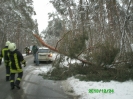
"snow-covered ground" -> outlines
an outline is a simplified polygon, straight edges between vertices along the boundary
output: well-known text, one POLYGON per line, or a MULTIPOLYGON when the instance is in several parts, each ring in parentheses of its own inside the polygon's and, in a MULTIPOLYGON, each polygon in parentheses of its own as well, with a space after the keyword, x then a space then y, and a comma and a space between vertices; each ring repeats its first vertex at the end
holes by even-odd
MULTIPOLYGON (((64 87, 66 92, 72 93, 80 97, 78 98, 81 99, 133 99, 133 81, 119 82, 115 81, 105 82, 101 81, 97 82, 93 81, 78 81, 80 80, 73 77, 71 77, 61 83, 66 87, 64 87)), ((52 66, 45 66, 47 65, 39 67, 38 67, 33 71, 35 74, 46 73, 51 70, 52 70, 52 66)), ((61 65, 68 66, 67 63, 69 62, 65 62, 61 65)), ((74 60, 73 59, 72 63, 77 62, 79 62, 74 60)))
POLYGON ((87 81, 89 82, 83 81, 78 81, 80 80, 73 78, 75 77, 70 77, 72 78, 68 78, 67 81, 70 85, 74 91, 75 94, 80 95, 80 98, 78 99, 133 99, 133 81, 119 82, 115 81, 105 82, 99 81, 101 82, 87 81), (94 92, 94 90, 93 91, 93 93, 88 91, 91 91, 91 89, 92 89, 99 90, 99 92, 99 93, 94 92), (108 91, 107 93, 107 90, 111 90, 110 92, 108 91), (106 90, 106 93, 103 91, 106 90), (100 90, 101 89, 101 92, 100 90))
MULTIPOLYGON (((70 91, 72 90, 74 94, 78 95, 79 97, 79 99, 133 99, 133 81, 120 82, 114 81, 106 82, 98 81, 100 82, 88 81, 89 82, 83 81, 78 81, 80 80, 73 77, 71 77, 64 81, 68 83, 63 83, 68 85, 63 85, 67 87, 65 88, 72 88, 64 91, 67 91, 71 93, 70 91), (94 93, 88 92, 91 91, 92 88, 93 92, 94 93), (97 91, 97 93, 94 91, 99 90, 99 94, 97 91), (106 91, 106 92, 103 91, 107 90, 106 91), (101 92, 100 90, 101 88, 101 92), (108 89, 108 93, 107 91, 108 89)), ((46 73, 50 70, 51 70, 52 67, 50 66, 51 67, 47 66, 43 66, 45 67, 37 67, 39 68, 33 71, 33 72, 37 74, 38 73, 46 73)))

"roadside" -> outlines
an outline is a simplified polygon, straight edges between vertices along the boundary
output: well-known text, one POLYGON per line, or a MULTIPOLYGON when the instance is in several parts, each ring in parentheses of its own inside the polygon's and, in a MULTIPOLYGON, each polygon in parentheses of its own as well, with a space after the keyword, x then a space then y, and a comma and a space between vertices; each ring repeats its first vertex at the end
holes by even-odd
MULTIPOLYGON (((68 95, 73 97, 73 99, 77 99, 81 96, 75 94, 73 88, 72 87, 67 80, 62 80, 64 81, 60 81, 61 87, 65 94, 66 93, 68 95)), ((48 64, 48 66, 44 66, 34 67, 37 68, 32 71, 32 73, 37 75, 42 73, 46 73, 51 70, 52 67, 51 64, 48 64)), ((23 57, 27 60, 30 56, 31 58, 31 55, 30 55, 26 56, 23 57)), ((40 76, 39 78, 41 79, 40 76)), ((44 65, 46 65, 45 63, 44 65)), ((31 68, 33 69, 33 67, 31 68)), ((56 82, 55 80, 54 82, 56 82)), ((54 56, 55 58, 55 55, 54 56)), ((42 64, 41 63, 41 65, 42 65, 42 64)), ((45 79, 44 78, 44 80, 45 80, 45 79)))
POLYGON ((39 66, 35 66, 33 62, 33 57, 31 56, 27 56, 26 55, 25 60, 27 60, 27 65, 24 69, 24 76, 22 82, 23 89, 24 95, 23 94, 24 99, 79 99, 77 98, 73 98, 73 96, 68 94, 63 90, 64 84, 62 84, 62 81, 57 81, 44 79, 44 78, 38 74, 42 74, 48 72, 52 67, 52 65, 50 64, 46 64, 40 63, 40 65, 39 66))
POLYGON ((74 92, 74 90, 67 80, 65 80, 61 82, 62 86, 63 89, 65 93, 71 96, 73 96, 74 99, 79 99, 80 95, 76 95, 74 92))

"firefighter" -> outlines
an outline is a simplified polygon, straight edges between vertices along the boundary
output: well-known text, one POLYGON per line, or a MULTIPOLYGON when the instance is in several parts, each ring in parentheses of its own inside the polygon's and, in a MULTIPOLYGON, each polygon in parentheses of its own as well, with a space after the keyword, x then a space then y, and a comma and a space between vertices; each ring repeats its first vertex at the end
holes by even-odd
POLYGON ((20 89, 20 85, 19 87, 23 74, 22 65, 23 63, 24 67, 26 66, 26 62, 23 57, 21 53, 19 53, 21 52, 16 49, 16 44, 14 43, 10 43, 8 47, 9 51, 7 54, 6 61, 9 61, 10 71, 10 81, 11 89, 12 91, 15 87, 15 86, 19 89, 20 89), (15 74, 18 74, 16 81, 15 79, 15 74))
POLYGON ((29 51, 30 51, 28 47, 25 48, 26 56, 29 55, 29 51))
POLYGON ((1 66, 2 57, 4 60, 4 64, 6 68, 6 81, 9 81, 10 75, 10 68, 8 63, 5 59, 5 58, 7 55, 8 50, 9 52, 8 47, 9 43, 10 45, 10 41, 7 41, 4 48, 1 50, 0 57, 0 64, 1 66))

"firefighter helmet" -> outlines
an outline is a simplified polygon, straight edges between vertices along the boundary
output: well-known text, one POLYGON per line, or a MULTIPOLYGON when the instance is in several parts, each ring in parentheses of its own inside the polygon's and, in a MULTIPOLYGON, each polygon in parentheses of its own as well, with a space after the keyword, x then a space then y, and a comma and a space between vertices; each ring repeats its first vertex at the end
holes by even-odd
POLYGON ((5 45, 6 46, 10 46, 8 45, 12 42, 8 41, 7 41, 5 45))
POLYGON ((14 43, 10 43, 8 47, 8 48, 10 51, 14 51, 16 48, 16 44, 14 43))

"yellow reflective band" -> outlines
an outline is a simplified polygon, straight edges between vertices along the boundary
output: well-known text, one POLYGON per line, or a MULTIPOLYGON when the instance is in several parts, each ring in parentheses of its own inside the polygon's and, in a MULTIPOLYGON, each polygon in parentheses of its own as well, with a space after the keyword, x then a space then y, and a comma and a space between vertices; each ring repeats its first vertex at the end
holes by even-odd
POLYGON ((8 57, 10 56, 9 52, 8 55, 7 53, 8 57))
MULTIPOLYGON (((11 66, 11 62, 10 59, 6 60, 6 62, 9 62, 8 65, 11 66)), ((8 53, 7 54, 8 58, 10 58, 9 56, 11 55, 8 53)))
POLYGON ((20 69, 18 62, 17 55, 15 52, 14 56, 15 64, 18 70, 19 69, 20 69))
POLYGON ((9 63, 10 69, 11 67, 11 60, 9 63))
POLYGON ((7 52, 8 48, 4 48, 2 51, 2 55, 4 58, 5 52, 6 50, 7 52))
POLYGON ((6 76, 10 76, 10 74, 6 74, 6 76))
POLYGON ((20 81, 21 79, 22 78, 18 78, 16 79, 20 81))
POLYGON ((22 72, 22 69, 18 69, 16 70, 10 69, 10 72, 13 73, 18 73, 22 72))
POLYGON ((3 49, 2 51, 2 55, 4 58, 4 53, 5 49, 3 49))
POLYGON ((14 82, 14 80, 10 80, 10 82, 14 82))
POLYGON ((2 51, 1 55, 2 54, 0 58, 0 59, 4 58, 4 64, 7 65, 5 61, 5 51, 8 51, 8 48, 4 48, 3 47, 2 51))
POLYGON ((26 61, 24 60, 20 63, 24 63, 26 61))

